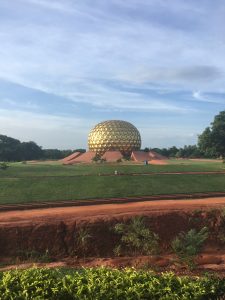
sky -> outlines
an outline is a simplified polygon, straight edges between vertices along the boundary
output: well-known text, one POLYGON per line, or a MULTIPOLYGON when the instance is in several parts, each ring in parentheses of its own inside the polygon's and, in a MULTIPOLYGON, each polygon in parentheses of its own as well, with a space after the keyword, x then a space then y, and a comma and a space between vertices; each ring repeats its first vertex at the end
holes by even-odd
POLYGON ((219 0, 84 0, 0 0, 0 133, 25 141, 33 141, 45 148, 71 149, 87 148, 87 137, 90 130, 99 122, 112 119, 125 120, 135 125, 141 133, 143 147, 170 147, 174 145, 178 147, 197 143, 197 137, 213 120, 214 116, 225 108, 225 0, 219 0))

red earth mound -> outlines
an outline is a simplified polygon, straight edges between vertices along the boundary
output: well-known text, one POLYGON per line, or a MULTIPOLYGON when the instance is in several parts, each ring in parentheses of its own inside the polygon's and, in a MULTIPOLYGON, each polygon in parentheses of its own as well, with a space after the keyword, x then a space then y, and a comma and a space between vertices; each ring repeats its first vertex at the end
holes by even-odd
POLYGON ((102 157, 104 160, 105 158, 107 162, 116 162, 124 157, 122 155, 120 152, 121 151, 106 151, 102 157))
POLYGON ((66 157, 61 160, 59 161, 61 161, 65 164, 66 164, 70 161, 76 158, 82 154, 81 152, 75 152, 70 155, 66 157))
POLYGON ((150 150, 152 151, 147 152, 143 151, 133 151, 131 155, 131 159, 135 161, 136 162, 142 162, 147 161, 151 164, 158 164, 162 165, 163 164, 167 164, 166 162, 167 158, 159 154, 154 151, 150 150))
POLYGON ((137 162, 149 161, 150 157, 149 156, 149 152, 141 151, 133 151, 131 155, 131 159, 137 162))
POLYGON ((95 157, 96 153, 91 151, 88 151, 71 160, 66 164, 84 163, 89 163, 93 161, 91 160, 95 157))
POLYGON ((160 160, 165 160, 168 158, 152 150, 150 150, 149 153, 149 155, 151 159, 160 160))
MULTIPOLYGON (((148 152, 142 151, 133 151, 131 155, 131 159, 136 162, 140 162, 149 161, 153 163, 151 164, 166 164, 165 160, 168 159, 152 150, 148 152), (164 163, 160 162, 164 160, 164 163)), ((86 163, 90 163, 96 154, 97 153, 90 151, 88 151, 85 153, 76 152, 67 157, 62 160, 63 164, 69 164, 82 163, 82 162, 86 163)), ((107 160, 105 161, 112 162, 117 162, 118 160, 123 158, 123 155, 119 152, 121 151, 106 151, 102 157, 100 157, 107 160)))

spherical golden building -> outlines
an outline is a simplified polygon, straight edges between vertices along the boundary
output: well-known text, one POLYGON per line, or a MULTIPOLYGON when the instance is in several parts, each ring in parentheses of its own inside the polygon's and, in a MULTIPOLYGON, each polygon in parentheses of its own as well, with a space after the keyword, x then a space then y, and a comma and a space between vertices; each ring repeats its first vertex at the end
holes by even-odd
POLYGON ((88 138, 88 142, 89 150, 95 152, 99 155, 103 155, 107 151, 120 151, 124 155, 130 155, 132 151, 140 150, 141 144, 141 137, 139 132, 135 126, 128 122, 119 120, 108 120, 110 121, 105 121, 98 124, 90 131, 88 138))

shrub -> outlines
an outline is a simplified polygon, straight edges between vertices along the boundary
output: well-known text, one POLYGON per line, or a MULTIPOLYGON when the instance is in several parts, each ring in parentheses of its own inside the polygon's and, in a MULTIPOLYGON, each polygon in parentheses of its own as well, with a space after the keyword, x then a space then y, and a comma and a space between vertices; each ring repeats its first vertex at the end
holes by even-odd
POLYGON ((93 162, 97 162, 101 161, 101 159, 100 155, 96 154, 92 159, 93 162))
POLYGON ((114 230, 116 233, 121 235, 121 244, 114 249, 114 253, 117 255, 121 255, 124 249, 126 253, 136 255, 146 255, 156 253, 158 250, 158 243, 159 239, 158 235, 154 233, 147 227, 146 227, 144 218, 140 216, 132 218, 128 224, 122 223, 117 223, 114 228, 114 230))
POLYGON ((171 245, 173 250, 180 260, 181 262, 186 264, 190 267, 194 267, 194 259, 196 255, 200 252, 202 247, 204 243, 208 237, 208 229, 207 227, 203 227, 200 231, 196 231, 196 229, 192 229, 187 232, 188 233, 182 232, 173 240, 171 245))
POLYGON ((0 169, 5 170, 10 167, 9 166, 9 164, 8 166, 5 162, 1 162, 0 165, 0 169))
POLYGON ((203 211, 198 209, 196 210, 194 210, 189 218, 189 225, 192 227, 198 228, 202 226, 201 225, 203 218, 203 211))
POLYGON ((168 272, 157 275, 150 271, 137 271, 134 269, 116 270, 104 268, 72 270, 66 269, 41 269, 33 268, 26 270, 16 270, 0 273, 0 300, 7 300, 13 299, 24 300, 40 299, 59 300, 94 299, 98 300, 103 299, 124 299, 128 300, 137 299, 158 299, 185 300, 222 299, 225 293, 225 280, 215 277, 189 277, 185 276, 179 277, 172 272, 168 272))
POLYGON ((46 249, 44 253, 39 252, 35 250, 29 250, 25 251, 21 250, 17 251, 17 256, 20 261, 36 262, 40 262, 45 263, 53 261, 51 257, 48 249, 46 249))
POLYGON ((77 253, 82 252, 83 256, 84 260, 85 259, 89 246, 90 240, 92 236, 87 228, 80 228, 77 232, 74 237, 75 237, 75 245, 77 253))
POLYGON ((220 216, 219 221, 220 221, 218 225, 219 226, 218 230, 217 239, 218 239, 220 243, 225 244, 225 209, 221 209, 220 212, 220 216))
POLYGON ((125 161, 130 161, 131 159, 132 158, 128 155, 124 155, 123 158, 125 161))

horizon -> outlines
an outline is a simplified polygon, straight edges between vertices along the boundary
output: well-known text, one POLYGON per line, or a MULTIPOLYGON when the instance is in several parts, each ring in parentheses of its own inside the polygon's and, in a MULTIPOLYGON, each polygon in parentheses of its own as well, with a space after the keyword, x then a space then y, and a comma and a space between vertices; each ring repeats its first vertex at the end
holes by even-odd
POLYGON ((225 109, 225 63, 224 59, 225 41, 223 30, 225 26, 225 6, 223 0, 210 1, 206 0, 194 1, 175 0, 169 4, 164 0, 130 0, 126 2, 122 0, 95 1, 95 7, 90 0, 80 1, 18 0, 13 4, 3 0, 0 4, 0 41, 2 46, 0 52, 0 133, 24 141, 33 141, 44 148, 72 149, 87 148, 88 133, 97 123, 107 120, 118 119, 130 122, 139 130, 142 140, 141 148, 166 148, 174 146, 179 147, 196 144, 198 135, 212 122, 215 115, 225 109))

